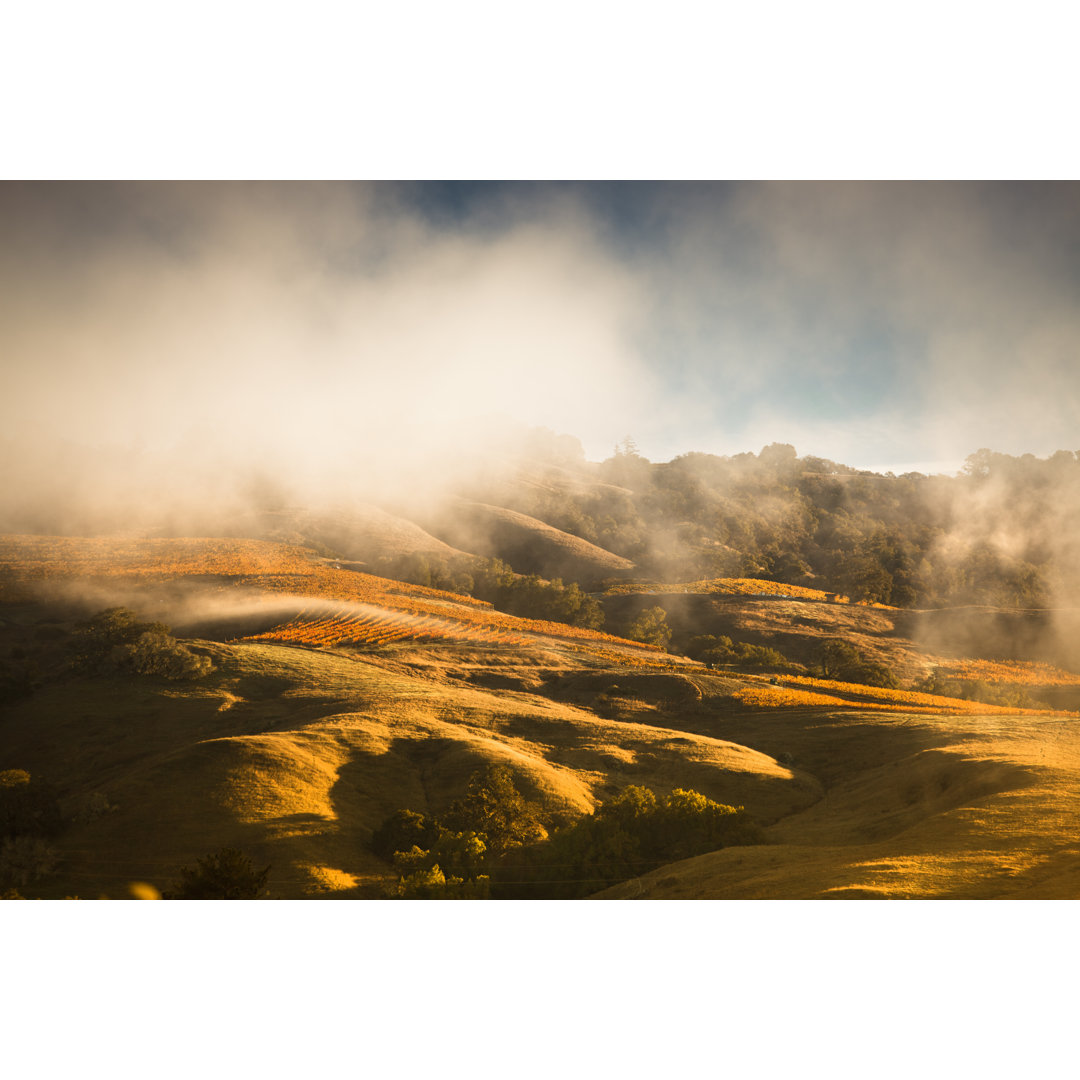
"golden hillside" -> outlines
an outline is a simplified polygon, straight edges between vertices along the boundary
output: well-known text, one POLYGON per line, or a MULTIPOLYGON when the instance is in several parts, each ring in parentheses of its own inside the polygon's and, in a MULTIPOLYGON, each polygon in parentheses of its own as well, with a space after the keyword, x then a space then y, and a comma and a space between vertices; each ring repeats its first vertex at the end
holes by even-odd
MULTIPOLYGON (((50 678, 0 712, 0 766, 47 778, 59 790, 70 827, 55 840, 56 870, 33 895, 126 896, 134 881, 167 889, 180 867, 226 845, 272 867, 267 891, 273 897, 381 897, 397 876, 370 848, 373 831, 397 809, 441 814, 485 763, 505 763, 522 793, 555 829, 634 784, 663 793, 685 788, 745 809, 765 830, 765 843, 726 849, 662 867, 600 895, 710 898, 1075 896, 1080 890, 1080 849, 1072 844, 1080 754, 1074 713, 983 706, 973 702, 784 673, 720 671, 603 633, 505 615, 476 600, 360 574, 297 545, 226 539, 8 537, 0 538, 0 645, 50 659, 78 619, 112 595, 185 629, 191 648, 213 662, 213 672, 191 683, 116 676, 50 678)), ((791 605, 800 605, 806 633, 834 633, 841 618, 917 657, 917 643, 897 637, 891 613, 794 597, 770 600, 731 593, 741 618, 792 622, 791 605)), ((1077 675, 1061 669, 999 666, 972 670, 1068 686, 1077 675)))

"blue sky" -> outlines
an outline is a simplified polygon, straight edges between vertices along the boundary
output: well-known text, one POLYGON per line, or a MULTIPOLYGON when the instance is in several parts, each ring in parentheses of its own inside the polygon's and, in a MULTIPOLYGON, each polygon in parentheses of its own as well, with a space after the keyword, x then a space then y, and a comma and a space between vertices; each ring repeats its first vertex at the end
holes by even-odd
POLYGON ((205 445, 229 453, 340 459, 354 443, 431 450, 497 417, 576 436, 594 461, 629 434, 652 461, 691 451, 735 454, 775 441, 861 468, 953 472, 980 446, 1015 454, 1076 449, 1080 394, 1080 185, 1064 183, 618 183, 142 184, 0 184, 0 272, 6 429, 140 447, 205 445))
MULTIPOLYGON (((1016 454, 1072 447, 1080 402, 1080 187, 1073 184, 943 183, 690 184, 585 183, 559 185, 442 184, 409 189, 408 198, 442 228, 495 230, 548 215, 559 198, 578 202, 584 223, 607 255, 642 284, 640 319, 631 332, 630 348, 648 390, 648 404, 624 418, 645 454, 661 459, 692 449, 736 453, 770 440, 795 442, 798 449, 869 468, 957 469, 965 455, 984 445, 1016 454)), ((598 416, 603 432, 578 431, 593 454, 601 453, 611 424, 598 416)))

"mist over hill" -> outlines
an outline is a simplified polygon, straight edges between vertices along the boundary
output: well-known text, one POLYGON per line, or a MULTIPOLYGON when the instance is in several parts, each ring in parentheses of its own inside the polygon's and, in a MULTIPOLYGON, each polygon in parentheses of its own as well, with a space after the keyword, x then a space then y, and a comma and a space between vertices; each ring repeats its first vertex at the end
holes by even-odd
POLYGON ((180 461, 171 488, 152 460, 71 453, 48 482, 7 487, 0 522, 0 716, 6 836, 0 858, 4 888, 52 896, 88 886, 113 896, 141 881, 158 894, 215 850, 228 866, 247 851, 274 897, 567 897, 599 892, 661 896, 1074 895, 1071 863, 1042 876, 1023 850, 1054 851, 1080 759, 1071 726, 1080 698, 1075 537, 1080 496, 1080 457, 1068 450, 1043 458, 976 451, 958 476, 870 473, 776 444, 732 456, 692 453, 652 463, 626 438, 604 461, 588 462, 577 440, 538 429, 418 473, 377 467, 305 491, 297 473, 246 477, 221 467, 205 491, 180 461), (959 840, 949 829, 954 814, 989 803, 1003 810, 996 832, 973 820, 959 840), (507 834, 465 812, 488 799, 520 815, 507 834), (920 853, 885 878, 864 868, 914 844, 920 853), (969 844, 986 846, 974 879, 961 872, 969 844), (1029 830, 1020 792, 1042 825, 1029 830), (1003 864, 1019 876, 999 885, 1003 864))
POLYGON ((1015 608, 1074 605, 1080 584, 1080 460, 1066 449, 1045 458, 976 451, 957 476, 874 473, 798 452, 786 443, 732 456, 688 453, 662 464, 648 461, 628 439, 606 461, 587 462, 578 440, 541 429, 507 431, 487 445, 487 456, 448 454, 423 465, 387 460, 346 477, 326 475, 309 490, 290 469, 239 472, 179 459, 161 460, 70 446, 28 461, 21 446, 0 444, 8 481, 0 497, 0 531, 61 534, 229 535, 311 542, 335 555, 374 567, 403 555, 420 554, 453 565, 470 556, 503 559, 516 571, 595 586, 606 579, 633 578, 673 583, 728 576, 757 577, 844 593, 854 600, 904 607, 990 605, 1015 608))

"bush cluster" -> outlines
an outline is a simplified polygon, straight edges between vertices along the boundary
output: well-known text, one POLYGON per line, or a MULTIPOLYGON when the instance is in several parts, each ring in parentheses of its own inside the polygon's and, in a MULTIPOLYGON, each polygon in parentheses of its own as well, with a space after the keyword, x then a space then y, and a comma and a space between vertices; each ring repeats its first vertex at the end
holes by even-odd
POLYGON ((247 900, 259 898, 264 891, 270 870, 270 865, 258 870, 251 859, 237 849, 226 847, 197 861, 196 866, 180 868, 178 881, 171 890, 162 895, 165 900, 247 900))
POLYGON ((841 639, 830 639, 822 645, 820 653, 821 672, 824 678, 844 682, 858 683, 886 688, 897 688, 900 684, 894 673, 887 667, 869 660, 856 647, 841 639))
POLYGON ((473 558, 452 563, 438 556, 409 554, 384 561, 377 566, 380 573, 397 580, 472 596, 487 601, 500 611, 526 618, 561 622, 590 629, 598 629, 604 624, 604 613, 598 601, 581 590, 577 583, 565 583, 559 578, 546 580, 535 574, 525 575, 516 573, 509 564, 499 559, 473 558))
POLYGON ((624 636, 629 639, 656 646, 666 650, 671 640, 673 632, 666 620, 666 610, 662 607, 657 605, 641 612, 636 618, 631 621, 624 632, 624 636))
POLYGON ((935 670, 923 679, 915 683, 913 689, 925 693, 974 701, 997 706, 1020 708, 1047 708, 1046 704, 1037 700, 1024 686, 1004 684, 993 684, 978 680, 948 678, 935 670))
POLYGON ((55 868, 58 857, 48 841, 62 830, 64 823, 55 789, 48 783, 35 779, 26 770, 12 769, 0 772, 0 886, 26 886, 50 874, 55 868))
POLYGON ((804 670, 801 666, 791 662, 779 651, 771 647, 736 641, 725 635, 700 635, 690 639, 685 648, 685 654, 704 663, 709 667, 730 666, 755 670, 794 671, 804 670))
POLYGON ((162 623, 140 621, 135 612, 123 607, 115 607, 103 611, 78 625, 72 647, 71 662, 73 669, 83 674, 96 675, 128 671, 141 675, 161 677, 172 680, 189 680, 201 678, 212 670, 213 665, 208 657, 197 654, 171 636, 170 628, 162 623))
POLYGON ((543 850, 537 851, 534 873, 542 895, 567 898, 584 896, 652 870, 664 864, 730 846, 763 843, 763 833, 742 808, 718 803, 695 791, 676 789, 663 798, 648 788, 633 785, 571 825, 555 833, 543 850))
POLYGON ((670 862, 730 845, 762 843, 763 834, 741 807, 722 805, 697 792, 678 789, 663 797, 644 787, 630 787, 571 824, 548 832, 537 809, 529 805, 515 788, 508 768, 497 766, 472 776, 467 792, 439 820, 408 810, 395 811, 374 834, 371 847, 380 857, 392 861, 400 876, 390 895, 408 899, 569 898, 584 896, 670 862))
POLYGON ((372 850, 381 857, 393 862, 401 876, 391 895, 408 899, 486 899, 490 888, 489 866, 513 849, 542 840, 548 834, 534 806, 526 802, 514 784, 510 769, 495 764, 472 775, 463 796, 451 804, 439 820, 407 809, 394 812, 373 834, 372 850))

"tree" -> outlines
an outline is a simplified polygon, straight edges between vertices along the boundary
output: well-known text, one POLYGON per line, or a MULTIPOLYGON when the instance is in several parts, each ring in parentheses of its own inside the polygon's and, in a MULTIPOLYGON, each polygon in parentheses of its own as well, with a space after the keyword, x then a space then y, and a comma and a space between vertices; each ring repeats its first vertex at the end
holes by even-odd
POLYGON ((43 836, 34 834, 24 834, 4 839, 0 845, 0 885, 24 887, 50 875, 56 867, 57 853, 47 842, 43 836))
POLYGON ((72 667, 85 674, 104 674, 120 671, 133 671, 138 674, 159 676, 174 680, 199 678, 211 671, 213 665, 208 657, 197 654, 171 636, 171 629, 162 623, 140 621, 135 612, 122 606, 104 610, 78 626, 73 644, 72 667))
POLYGON ((557 832, 541 854, 541 865, 559 868, 558 881, 564 885, 563 893, 581 894, 595 892, 611 884, 645 873, 663 864, 729 846, 763 843, 764 837, 759 826, 749 819, 743 808, 718 803, 697 792, 678 788, 663 798, 643 786, 630 786, 573 824, 557 832))
POLYGON ((374 853, 387 861, 392 861, 396 853, 409 851, 416 847, 428 851, 438 838, 439 827, 437 821, 417 812, 405 808, 391 814, 373 834, 371 846, 374 853))
POLYGON ((856 647, 840 639, 830 639, 822 645, 820 653, 821 670, 824 678, 890 688, 896 688, 899 684, 895 676, 886 666, 869 661, 856 647))
POLYGON ((474 833, 482 840, 487 851, 496 859, 512 847, 528 844, 544 838, 547 834, 532 806, 527 803, 515 787, 510 769, 502 765, 490 765, 482 772, 473 773, 465 795, 450 806, 441 819, 443 826, 455 833, 474 833))
POLYGON ((672 631, 666 620, 666 610, 662 607, 656 606, 642 612, 630 625, 626 633, 627 637, 632 640, 654 645, 666 650, 672 636, 672 631))
POLYGON ((73 645, 73 664, 79 669, 91 673, 109 665, 115 649, 133 644, 144 632, 169 634, 170 628, 161 623, 140 621, 135 612, 123 607, 113 607, 102 611, 77 625, 73 645))
POLYGON ((57 792, 50 784, 32 778, 29 772, 19 769, 0 771, 0 839, 29 835, 52 836, 62 830, 63 822, 57 792))
POLYGON ((270 869, 269 865, 257 871, 251 859, 236 849, 226 847, 211 855, 199 860, 194 868, 184 867, 179 872, 180 880, 164 898, 174 900, 234 900, 257 899, 265 888, 270 869))
POLYGON ((189 680, 199 678, 209 673, 213 666, 209 657, 197 654, 168 634, 152 631, 142 633, 133 644, 122 646, 117 658, 121 666, 128 666, 138 674, 159 676, 172 680, 189 680))

